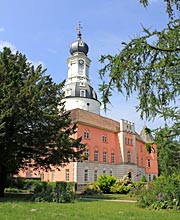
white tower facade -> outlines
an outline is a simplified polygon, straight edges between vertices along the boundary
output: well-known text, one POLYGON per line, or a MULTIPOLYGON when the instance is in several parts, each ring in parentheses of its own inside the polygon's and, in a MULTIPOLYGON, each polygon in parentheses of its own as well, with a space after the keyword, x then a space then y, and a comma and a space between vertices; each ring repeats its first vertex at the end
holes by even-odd
POLYGON ((68 69, 68 79, 66 80, 65 89, 64 87, 65 95, 65 106, 66 110, 71 110, 77 108, 78 108, 92 112, 98 114, 100 114, 100 103, 97 98, 97 95, 90 83, 89 73, 91 60, 87 57, 88 50, 89 50, 88 46, 82 39, 80 30, 81 26, 78 26, 78 35, 77 40, 70 45, 70 51, 71 55, 72 56, 67 59, 68 69))

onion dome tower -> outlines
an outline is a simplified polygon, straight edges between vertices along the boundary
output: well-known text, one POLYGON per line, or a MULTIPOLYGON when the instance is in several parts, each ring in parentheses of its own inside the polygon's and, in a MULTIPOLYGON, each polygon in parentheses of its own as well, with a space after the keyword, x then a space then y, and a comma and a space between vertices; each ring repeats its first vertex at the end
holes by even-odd
POLYGON ((77 39, 77 40, 70 44, 70 51, 71 57, 67 59, 68 69, 68 78, 65 85, 64 89, 65 93, 65 109, 67 110, 71 110, 77 108, 78 108, 92 112, 98 114, 100 114, 100 103, 97 98, 97 95, 90 83, 89 73, 90 65, 91 61, 87 56, 89 49, 88 45, 82 40, 81 28, 80 23, 79 25, 76 29, 78 30, 77 39))

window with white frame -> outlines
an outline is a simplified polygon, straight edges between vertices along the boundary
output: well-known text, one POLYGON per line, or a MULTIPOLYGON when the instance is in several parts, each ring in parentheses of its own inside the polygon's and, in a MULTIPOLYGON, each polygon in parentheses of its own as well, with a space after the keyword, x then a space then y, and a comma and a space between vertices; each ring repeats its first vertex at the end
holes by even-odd
POLYGON ((149 175, 149 181, 151 181, 152 180, 151 175, 150 173, 149 175))
POLYGON ((55 180, 55 170, 52 170, 51 173, 51 182, 54 182, 55 180))
POLYGON ((103 162, 106 162, 107 158, 107 152, 103 152, 103 162))
POLYGON ((127 154, 128 158, 128 164, 132 163, 131 162, 131 154, 129 150, 127 154))
POLYGON ((102 137, 102 142, 107 142, 107 135, 103 134, 102 137))
POLYGON ((85 149, 84 154, 84 160, 88 160, 89 158, 89 150, 87 149, 85 149))
POLYGON ((98 151, 94 151, 94 161, 98 161, 98 151))
POLYGON ((85 169, 84 172, 84 182, 87 182, 88 180, 88 169, 85 169))
POLYGON ((69 181, 69 169, 66 169, 65 172, 65 177, 66 181, 69 181))
POLYGON ((98 181, 97 180, 98 171, 96 170, 94 170, 94 182, 98 181))
POLYGON ((115 161, 115 154, 113 153, 111 153, 111 163, 114 163, 115 161))
POLYGON ((88 138, 87 139, 90 137, 89 132, 89 130, 84 130, 84 138, 88 138))

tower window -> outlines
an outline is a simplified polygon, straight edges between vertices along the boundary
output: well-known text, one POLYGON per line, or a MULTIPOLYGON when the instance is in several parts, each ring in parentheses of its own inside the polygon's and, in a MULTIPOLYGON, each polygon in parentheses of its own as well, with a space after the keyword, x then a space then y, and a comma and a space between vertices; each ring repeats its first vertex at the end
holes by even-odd
POLYGON ((148 159, 148 167, 150 167, 151 166, 150 159, 148 159))
POLYGON ((85 93, 86 95, 85 91, 86 90, 80 90, 80 97, 85 97, 85 93))
POLYGON ((72 95, 72 91, 73 90, 69 89, 67 91, 67 96, 71 96, 72 95))

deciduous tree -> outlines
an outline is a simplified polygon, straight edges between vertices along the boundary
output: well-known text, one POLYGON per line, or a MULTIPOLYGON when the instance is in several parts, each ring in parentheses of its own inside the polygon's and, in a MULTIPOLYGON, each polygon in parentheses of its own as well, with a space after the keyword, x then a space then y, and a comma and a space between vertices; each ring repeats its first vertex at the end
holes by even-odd
MULTIPOLYGON (((180 19, 177 19, 175 11, 179 12, 180 8, 180 0, 164 0, 169 18, 169 21, 166 27, 162 30, 156 30, 152 31, 144 27, 143 26, 144 35, 131 39, 129 43, 122 43, 123 48, 118 55, 102 55, 100 61, 104 66, 100 71, 100 76, 102 80, 102 83, 100 87, 100 91, 102 94, 102 101, 106 110, 106 106, 110 101, 110 96, 112 96, 112 92, 115 88, 122 94, 124 94, 128 98, 133 95, 137 95, 138 102, 137 109, 140 113, 141 118, 148 120, 152 120, 157 117, 162 117, 165 122, 165 128, 166 132, 161 131, 166 137, 170 136, 176 138, 180 135, 180 107, 179 103, 180 97, 180 19)), ((168 156, 175 155, 174 148, 173 146, 179 143, 172 141, 168 146, 169 146, 173 152, 168 156)), ((139 0, 146 8, 149 2, 148 0, 139 0)), ((163 143, 158 142, 159 150, 160 150, 167 146, 163 143)))

